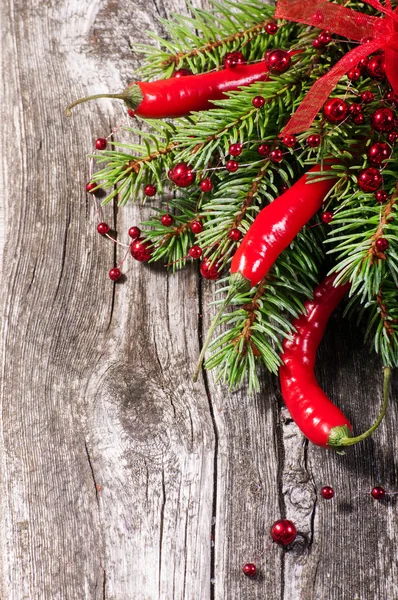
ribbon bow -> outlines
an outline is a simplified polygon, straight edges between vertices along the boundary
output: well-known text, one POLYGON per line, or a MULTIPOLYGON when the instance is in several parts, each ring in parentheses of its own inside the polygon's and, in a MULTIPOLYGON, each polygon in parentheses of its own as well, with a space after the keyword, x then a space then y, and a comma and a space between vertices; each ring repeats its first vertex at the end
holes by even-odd
POLYGON ((378 0, 362 0, 385 14, 384 18, 364 14, 358 11, 331 3, 326 0, 278 0, 275 14, 275 18, 293 21, 324 29, 340 35, 360 42, 359 46, 350 51, 342 58, 322 77, 313 85, 283 131, 282 135, 298 133, 304 131, 310 127, 315 117, 341 78, 362 59, 380 49, 384 50, 386 75, 394 90, 398 95, 398 9, 394 11, 390 0, 386 0, 386 7, 378 0))

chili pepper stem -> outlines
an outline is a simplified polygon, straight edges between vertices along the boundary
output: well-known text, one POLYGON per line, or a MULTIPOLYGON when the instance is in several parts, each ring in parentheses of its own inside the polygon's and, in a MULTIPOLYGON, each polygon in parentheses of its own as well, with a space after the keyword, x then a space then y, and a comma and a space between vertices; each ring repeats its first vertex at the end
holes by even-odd
POLYGON ((341 451, 345 447, 354 445, 362 441, 371 435, 378 427, 381 423, 385 415, 388 403, 389 393, 390 389, 391 375, 392 372, 390 367, 384 367, 383 394, 383 401, 380 413, 376 421, 369 429, 359 436, 352 437, 349 428, 345 425, 341 427, 334 427, 329 434, 328 446, 337 451, 337 452, 341 451))
POLYGON ((209 345, 214 332, 222 316, 224 310, 229 305, 236 294, 247 291, 252 287, 248 279, 247 279, 239 273, 235 273, 230 276, 230 290, 211 324, 206 337, 197 363, 193 377, 193 382, 197 381, 205 356, 205 354, 209 345))
POLYGON ((106 98, 119 99, 123 100, 130 109, 136 110, 139 105, 143 99, 143 95, 138 85, 133 84, 129 86, 121 93, 103 93, 85 97, 77 100, 70 104, 66 107, 65 112, 66 116, 70 117, 72 113, 71 109, 77 105, 88 101, 102 98, 106 98))

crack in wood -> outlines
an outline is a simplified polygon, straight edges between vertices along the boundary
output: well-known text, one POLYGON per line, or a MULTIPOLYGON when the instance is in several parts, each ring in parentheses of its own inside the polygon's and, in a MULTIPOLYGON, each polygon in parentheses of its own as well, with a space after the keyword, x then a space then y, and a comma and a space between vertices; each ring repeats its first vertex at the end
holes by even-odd
POLYGON ((92 462, 88 448, 87 442, 85 440, 84 444, 90 470, 92 476, 92 480, 93 480, 96 499, 98 505, 99 507, 99 491, 100 487, 97 482, 96 479, 94 470, 92 462))
POLYGON ((161 584, 162 562, 162 548, 164 528, 164 515, 166 500, 165 478, 164 473, 164 468, 162 468, 162 482, 161 480, 162 488, 162 495, 163 493, 162 503, 160 511, 159 537, 159 572, 158 570, 159 581, 158 586, 159 598, 161 598, 161 584))

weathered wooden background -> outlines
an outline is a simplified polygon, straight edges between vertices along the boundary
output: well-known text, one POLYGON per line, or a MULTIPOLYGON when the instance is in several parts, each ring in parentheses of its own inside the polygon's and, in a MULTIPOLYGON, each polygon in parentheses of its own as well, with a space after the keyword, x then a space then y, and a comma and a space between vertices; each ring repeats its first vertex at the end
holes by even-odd
MULTIPOLYGON (((200 312, 207 329, 211 313, 212 285, 200 281, 195 265, 176 275, 128 261, 126 282, 113 286, 106 272, 115 263, 115 248, 97 235, 94 206, 83 190, 88 176, 87 156, 96 137, 106 135, 126 114, 122 106, 105 100, 77 109, 72 120, 65 119, 63 109, 70 100, 88 93, 122 89, 131 78, 139 59, 130 54, 129 43, 148 40, 147 30, 162 32, 156 18, 187 10, 184 0, 29 0, 2 0, 0 5, 1 51, 1 178, 3 250, 1 302, 0 553, 0 596, 2 600, 383 600, 398 599, 397 536, 397 495, 379 504, 368 493, 375 483, 398 492, 396 468, 398 419, 395 384, 389 416, 373 439, 341 456, 307 445, 283 409, 276 379, 264 374, 261 393, 249 398, 244 390, 231 394, 215 385, 211 374, 195 386, 189 382, 199 350, 200 312), (288 553, 271 543, 268 530, 273 521, 284 516, 295 520, 300 534, 288 553), (249 581, 241 572, 242 564, 263 553, 258 579, 249 581), (337 490, 334 501, 321 501, 318 491, 326 483, 337 490)), ((318 375, 322 384, 362 432, 372 422, 379 408, 381 381, 380 362, 362 346, 362 332, 335 316, 320 350, 318 375)), ((104 215, 125 242, 127 229, 138 219, 137 207, 106 208, 104 215)))

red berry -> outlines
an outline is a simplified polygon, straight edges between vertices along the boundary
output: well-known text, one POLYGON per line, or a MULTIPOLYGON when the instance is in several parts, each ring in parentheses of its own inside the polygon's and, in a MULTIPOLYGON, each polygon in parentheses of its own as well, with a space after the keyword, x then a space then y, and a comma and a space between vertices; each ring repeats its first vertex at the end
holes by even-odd
POLYGON ((373 102, 375 97, 372 91, 365 91, 361 93, 361 100, 366 104, 373 102))
POLYGON ((270 152, 270 160, 275 163, 280 163, 283 159, 283 153, 281 149, 280 148, 276 148, 270 152))
POLYGON ((129 236, 133 239, 135 239, 139 238, 141 234, 141 230, 137 226, 134 226, 130 227, 128 232, 129 236))
POLYGON ((362 70, 366 69, 368 61, 368 59, 367 58, 363 58, 358 62, 357 67, 362 70))
POLYGON ((282 140, 282 143, 286 146, 290 148, 292 148, 295 146, 296 142, 296 137, 293 135, 285 135, 282 140))
POLYGON ((216 280, 220 277, 221 273, 219 269, 221 268, 217 261, 212 264, 212 260, 209 258, 205 258, 202 262, 200 266, 200 272, 202 276, 206 279, 211 280, 216 280))
POLYGON ((108 224, 104 222, 102 222, 97 225, 97 230, 101 235, 105 235, 109 232, 110 228, 108 224))
POLYGON ((243 147, 243 145, 239 143, 235 143, 229 146, 229 155, 233 156, 235 157, 240 155, 242 151, 243 147))
POLYGON ((320 143, 321 143, 321 139, 320 135, 316 134, 311 134, 307 139, 306 141, 308 145, 312 148, 319 147, 320 143))
POLYGON ((367 67, 367 73, 369 77, 377 81, 383 81, 386 79, 385 62, 385 57, 383 52, 382 54, 378 54, 371 57, 368 62, 367 67))
POLYGON ((385 101, 390 103, 394 106, 397 106, 398 102, 398 95, 392 90, 388 92, 385 97, 385 101))
POLYGON ((345 101, 344 101, 339 98, 331 98, 324 103, 323 112, 325 117, 328 122, 338 124, 342 122, 347 117, 348 111, 348 107, 345 101))
POLYGON ((202 248, 199 247, 201 246, 195 245, 191 247, 188 253, 190 257, 196 259, 200 258, 203 252, 202 248))
POLYGON ((169 227, 173 222, 173 216, 167 213, 161 217, 161 222, 164 226, 169 227))
POLYGON ((200 188, 202 192, 210 192, 213 188, 213 184, 210 178, 206 178, 200 182, 200 188))
POLYGON ((132 118, 135 118, 135 111, 132 109, 128 109, 127 111, 128 115, 132 118))
POLYGON ((182 68, 180 69, 175 71, 172 76, 174 78, 178 78, 187 76, 192 75, 192 71, 188 69, 184 68, 182 68))
POLYGON ((391 148, 387 143, 383 142, 377 142, 370 147, 368 151, 368 157, 371 163, 376 165, 380 165, 384 161, 388 159, 391 155, 391 148))
POLYGON ((173 168, 169 170, 168 175, 169 179, 178 187, 188 187, 193 184, 196 178, 196 174, 186 162, 182 162, 176 164, 173 168))
POLYGON ((147 262, 151 258, 152 254, 152 246, 150 242, 142 238, 135 239, 130 245, 130 250, 132 257, 136 260, 140 262, 147 262))
POLYGON ((95 193, 94 190, 97 191, 96 189, 98 185, 98 184, 93 182, 93 183, 90 182, 86 184, 86 191, 89 193, 95 193))
POLYGON ((228 234, 228 238, 236 242, 240 241, 241 237, 242 239, 242 234, 240 230, 236 228, 234 228, 230 230, 228 234))
POLYGON ((156 193, 156 191, 157 191, 155 186, 151 184, 149 184, 145 186, 144 191, 145 195, 149 197, 153 197, 156 193))
POLYGON ((321 219, 323 223, 328 224, 332 222, 333 218, 333 213, 329 211, 325 211, 321 216, 321 219))
POLYGON ((379 486, 376 487, 375 487, 371 490, 371 494, 375 499, 380 500, 385 498, 386 493, 383 487, 379 486))
POLYGON ((379 170, 374 167, 369 167, 362 170, 358 177, 358 186, 362 191, 367 192, 374 192, 379 189, 383 181, 382 175, 379 170))
POLYGON ((95 146, 97 150, 103 150, 106 148, 107 144, 107 140, 104 138, 98 138, 95 142, 95 146))
POLYGON ((244 65, 245 63, 246 62, 242 53, 238 51, 235 52, 227 53, 224 59, 223 63, 225 68, 234 68, 238 66, 244 65))
POLYGON ((190 227, 191 231, 195 234, 198 234, 202 232, 204 228, 202 223, 200 222, 202 221, 195 220, 191 223, 190 227))
POLYGON ((398 140, 398 131, 393 131, 389 133, 387 137, 388 141, 392 144, 395 144, 398 140))
POLYGON ((228 160, 225 166, 225 167, 227 171, 232 173, 237 171, 239 167, 239 163, 237 161, 233 160, 228 160))
POLYGON ((273 541, 281 545, 286 546, 292 543, 296 537, 297 533, 296 527, 292 521, 285 519, 276 521, 271 528, 271 536, 273 541))
POLYGON ((252 105, 256 108, 259 109, 263 107, 265 103, 265 98, 261 96, 255 96, 252 101, 252 105))
POLYGON ((372 116, 372 125, 375 130, 381 132, 389 132, 393 129, 395 122, 395 117, 394 112, 389 108, 385 107, 376 110, 372 116))
POLYGON ((362 108, 359 103, 354 103, 349 106, 349 110, 352 115, 354 115, 361 114, 362 110, 362 108))
POLYGON ((256 570, 256 565, 253 563, 248 563, 243 566, 243 573, 248 577, 254 577, 256 574, 257 568, 256 570))
POLYGON ((324 47, 324 46, 320 40, 319 37, 318 37, 313 40, 312 45, 315 49, 323 49, 324 47))
POLYGON ((389 196, 388 197, 388 193, 384 190, 378 190, 375 194, 376 200, 381 204, 387 201, 389 196))
POLYGON ((332 38, 330 32, 326 30, 324 30, 319 34, 318 38, 322 45, 325 46, 329 44, 331 42, 332 38))
POLYGON ((347 72, 347 76, 349 80, 355 82, 359 80, 361 76, 362 72, 358 67, 353 67, 347 72))
POLYGON ((277 49, 270 52, 267 52, 265 58, 266 64, 269 71, 274 74, 281 74, 287 71, 291 65, 291 59, 290 54, 286 51, 281 49, 277 49))
POLYGON ((332 487, 328 486, 324 486, 321 490, 321 496, 325 499, 330 499, 334 497, 334 490, 332 487))
POLYGON ((353 122, 357 125, 361 125, 365 122, 365 118, 363 114, 364 113, 358 113, 360 114, 356 114, 353 118, 353 122))
POLYGON ((379 252, 383 252, 388 249, 389 245, 389 241, 385 238, 382 237, 376 240, 376 248, 379 252))
POLYGON ((269 145, 263 143, 258 146, 257 151, 261 156, 268 156, 270 149, 269 145))
POLYGON ((122 273, 119 268, 112 268, 109 272, 108 274, 110 279, 113 281, 118 281, 122 277, 122 273))
POLYGON ((274 22, 270 22, 265 25, 266 32, 270 35, 274 35, 277 33, 278 29, 278 25, 274 22))

